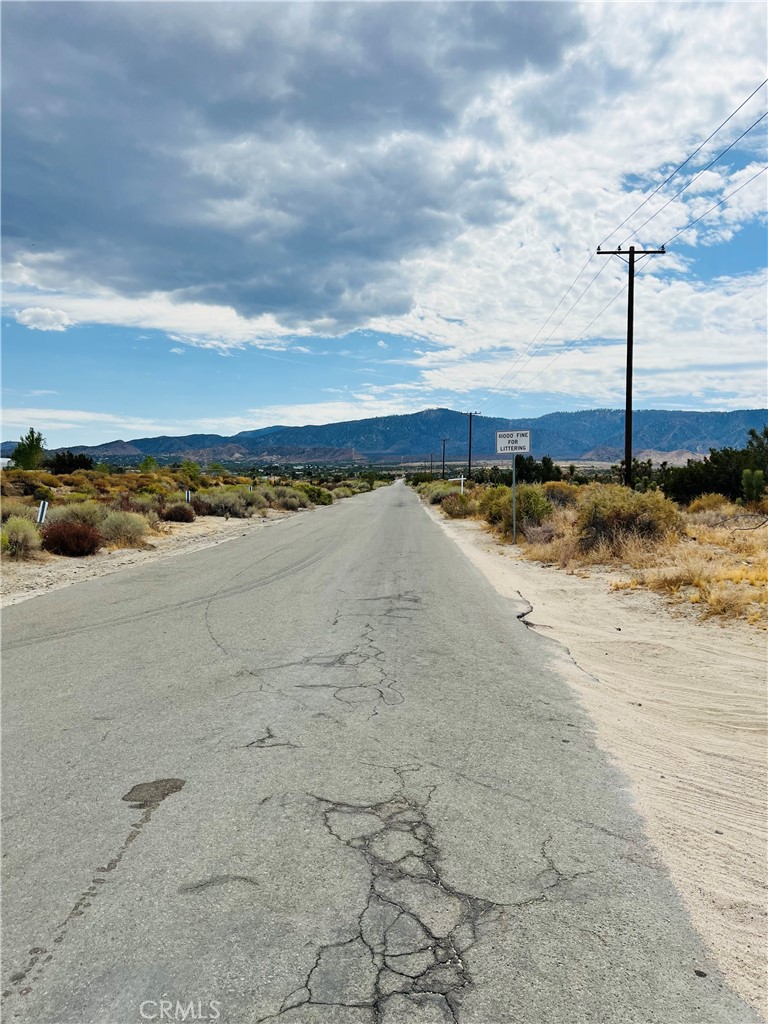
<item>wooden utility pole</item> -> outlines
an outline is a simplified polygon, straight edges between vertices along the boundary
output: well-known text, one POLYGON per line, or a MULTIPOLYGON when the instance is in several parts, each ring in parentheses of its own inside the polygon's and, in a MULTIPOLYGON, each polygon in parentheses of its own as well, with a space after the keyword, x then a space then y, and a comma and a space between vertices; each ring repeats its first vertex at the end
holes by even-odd
POLYGON ((467 479, 471 478, 472 466, 472 423, 473 413, 469 411, 468 449, 468 468, 467 479))
POLYGON ((627 259, 620 246, 615 250, 603 250, 598 246, 597 255, 617 255, 627 263, 629 268, 628 279, 627 342, 626 369, 625 426, 625 458, 624 482, 627 487, 633 488, 632 445, 632 396, 634 317, 634 294, 635 262, 637 257, 666 254, 664 246, 659 250, 637 250, 633 245, 626 251, 627 259))
POLYGON ((445 480, 445 446, 448 438, 441 438, 442 448, 442 471, 441 478, 445 480))

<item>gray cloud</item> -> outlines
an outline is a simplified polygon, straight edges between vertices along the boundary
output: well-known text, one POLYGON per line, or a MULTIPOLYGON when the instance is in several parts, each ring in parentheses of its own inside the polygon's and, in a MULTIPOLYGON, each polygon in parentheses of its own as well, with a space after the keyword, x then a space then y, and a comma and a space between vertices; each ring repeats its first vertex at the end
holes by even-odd
POLYGON ((133 296, 152 290, 176 291, 180 297, 232 305, 241 314, 273 313, 286 327, 321 323, 326 330, 349 330, 373 316, 402 314, 413 304, 402 262, 458 235, 469 225, 492 224, 509 216, 513 203, 502 175, 510 168, 490 166, 468 152, 494 136, 492 119, 478 119, 476 136, 460 121, 469 103, 485 94, 491 76, 513 75, 527 66, 555 70, 568 47, 583 38, 578 8, 563 3, 334 4, 66 3, 4 4, 3 9, 4 141, 4 215, 7 257, 29 250, 64 254, 69 273, 133 296), (469 143, 458 156, 448 143, 459 134, 469 143))

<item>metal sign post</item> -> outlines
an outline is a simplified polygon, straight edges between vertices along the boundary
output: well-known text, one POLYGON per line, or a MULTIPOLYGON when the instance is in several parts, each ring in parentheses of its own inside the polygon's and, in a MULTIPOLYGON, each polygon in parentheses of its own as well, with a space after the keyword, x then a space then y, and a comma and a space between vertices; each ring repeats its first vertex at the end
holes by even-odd
POLYGON ((45 523, 46 516, 49 505, 48 501, 42 500, 39 507, 37 517, 37 524, 42 525, 45 523))
POLYGON ((530 430, 514 430, 512 431, 496 431, 496 455, 509 454, 513 455, 512 466, 512 474, 513 478, 512 491, 513 537, 513 544, 517 545, 516 502, 516 458, 518 453, 530 453, 530 430))

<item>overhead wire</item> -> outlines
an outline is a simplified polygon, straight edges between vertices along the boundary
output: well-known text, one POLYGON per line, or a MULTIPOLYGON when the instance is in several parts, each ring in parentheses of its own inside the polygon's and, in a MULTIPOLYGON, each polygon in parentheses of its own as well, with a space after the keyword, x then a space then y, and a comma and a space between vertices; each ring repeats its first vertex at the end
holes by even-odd
MULTIPOLYGON (((504 384, 517 367, 521 359, 530 351, 530 355, 513 376, 520 374, 535 356, 551 338, 598 278, 607 264, 601 268, 545 339, 531 352, 532 346, 565 300, 570 292, 586 270, 595 254, 593 252, 552 311, 534 336, 495 384, 490 387, 479 401, 481 405, 494 395, 498 397, 504 384)), ((641 209, 731 120, 768 82, 766 78, 753 91, 676 169, 603 240, 598 249, 641 209)), ((713 166, 743 138, 768 116, 768 111, 746 129, 653 214, 625 239, 628 241, 672 203, 706 171, 713 166)), ((723 198, 705 213, 672 236, 670 241, 725 202, 758 176, 762 171, 723 198)), ((593 324, 621 293, 620 290, 573 341, 554 357, 553 362, 583 336, 584 332, 593 324)), ((493 402, 491 408, 498 404, 493 402)))
POLYGON ((617 227, 613 229, 598 246, 602 248, 608 240, 615 234, 667 184, 682 168, 686 166, 729 121, 768 83, 767 77, 750 94, 704 141, 649 194, 617 227))
POLYGON ((648 218, 619 244, 624 245, 657 216, 662 212, 696 181, 703 174, 713 166, 743 138, 768 116, 768 112, 766 112, 736 138, 733 142, 708 164, 703 168, 688 182, 671 197, 652 215, 648 218))
MULTIPOLYGON (((525 383, 520 386, 519 390, 524 390, 547 370, 558 359, 572 348, 583 336, 586 332, 627 289, 626 282, 602 308, 574 339, 552 358, 547 364, 525 383)), ((680 229, 665 242, 662 247, 666 246, 677 237, 713 212, 757 178, 768 170, 768 166, 765 166, 703 213, 680 229)), ((649 261, 646 266, 639 269, 636 276, 640 276, 655 258, 657 254, 649 254, 649 261)))

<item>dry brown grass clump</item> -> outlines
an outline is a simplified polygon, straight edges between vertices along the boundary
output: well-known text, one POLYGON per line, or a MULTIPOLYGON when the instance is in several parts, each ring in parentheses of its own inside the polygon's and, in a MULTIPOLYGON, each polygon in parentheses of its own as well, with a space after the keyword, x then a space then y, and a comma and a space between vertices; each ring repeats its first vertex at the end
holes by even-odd
MULTIPOLYGON (((662 517, 655 528, 645 523, 645 531, 614 529, 625 506, 611 484, 605 487, 615 493, 598 494, 599 485, 589 485, 577 505, 557 508, 547 525, 552 536, 550 540, 535 537, 524 543, 523 552, 528 558, 568 569, 598 566, 630 572, 627 577, 613 584, 614 589, 649 589, 677 604, 695 607, 703 618, 738 619, 768 629, 768 516, 762 526, 759 516, 745 514, 745 510, 719 495, 705 495, 684 512, 674 509, 674 515, 658 501, 660 494, 647 503, 647 496, 639 495, 644 516, 649 509, 662 509, 662 517), (595 507, 600 528, 595 530, 595 507), (589 531, 585 545, 585 526, 589 531), (607 508, 610 514, 600 516, 607 508)), ((626 491, 628 505, 638 499, 626 491)))

